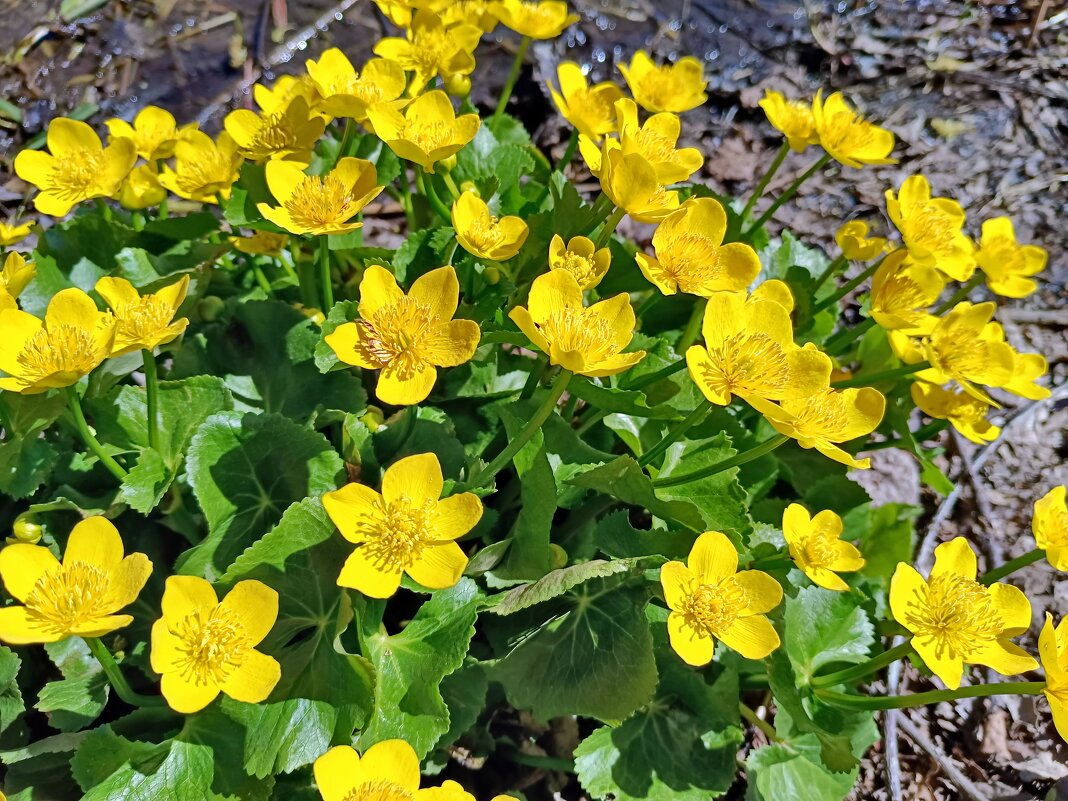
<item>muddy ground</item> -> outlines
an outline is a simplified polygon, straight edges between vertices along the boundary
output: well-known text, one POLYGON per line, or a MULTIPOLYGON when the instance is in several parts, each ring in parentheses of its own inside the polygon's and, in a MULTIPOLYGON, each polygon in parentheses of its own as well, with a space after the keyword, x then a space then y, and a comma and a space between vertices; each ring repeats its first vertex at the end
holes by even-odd
MULTIPOLYGON (((691 53, 706 60, 711 82, 708 106, 687 115, 688 137, 709 155, 704 178, 722 192, 738 195, 750 190, 779 143, 756 104, 766 87, 805 96, 819 88, 842 89, 864 111, 897 132, 899 166, 830 172, 812 181, 798 201, 787 205, 774 218, 812 243, 827 244, 843 219, 864 218, 885 229, 883 192, 909 174, 923 172, 938 192, 962 201, 975 234, 983 218, 1012 214, 1021 239, 1045 246, 1051 258, 1039 292, 1026 300, 1005 302, 999 316, 1013 345, 1048 356, 1055 398, 1035 404, 1005 397, 1003 438, 985 452, 947 434, 945 468, 963 489, 952 505, 922 488, 910 461, 885 450, 865 484, 879 497, 921 503, 921 561, 940 540, 965 533, 994 564, 1031 548, 1030 505, 1055 484, 1068 483, 1068 392, 1064 376, 1068 370, 1068 236, 1068 9, 1061 0, 962 2, 927 0, 820 3, 815 0, 574 0, 584 20, 561 42, 535 45, 517 91, 519 112, 546 148, 561 150, 561 127, 542 88, 562 56, 590 63, 597 78, 612 75, 617 62, 642 45, 665 57, 691 53)), ((357 63, 388 28, 367 0, 292 2, 281 0, 166 0, 127 2, 92 0, 0 0, 0 155, 0 202, 9 215, 22 205, 24 187, 11 177, 9 160, 18 147, 38 136, 53 115, 70 114, 99 121, 106 116, 129 117, 151 102, 212 130, 231 107, 248 104, 250 84, 298 68, 304 59, 332 45, 342 46, 357 63)), ((909 713, 888 723, 891 731, 865 763, 856 799, 999 799, 1068 798, 1068 750, 1054 734, 1044 701, 983 699, 909 713)), ((1068 609, 1068 580, 1038 564, 1016 578, 1033 601, 1036 626, 1047 608, 1059 614, 1068 609)), ((502 36, 481 51, 475 101, 489 108, 514 49, 514 41, 502 36)), ((777 183, 784 186, 811 158, 791 156, 777 183)), ((906 668, 898 687, 923 690, 925 681, 906 668)), ((549 737, 551 755, 566 757, 568 736, 549 737)), ((574 799, 576 787, 550 775, 549 786, 574 799)))

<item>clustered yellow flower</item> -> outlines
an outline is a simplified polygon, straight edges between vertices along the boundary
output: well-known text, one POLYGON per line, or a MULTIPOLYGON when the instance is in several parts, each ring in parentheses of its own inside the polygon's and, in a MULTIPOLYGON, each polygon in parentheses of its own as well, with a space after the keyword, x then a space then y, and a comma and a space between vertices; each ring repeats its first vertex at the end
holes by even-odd
POLYGON ((457 240, 464 249, 479 258, 494 261, 505 261, 516 255, 526 240, 529 232, 526 222, 518 216, 510 215, 499 218, 491 214, 488 205, 475 192, 467 191, 461 194, 452 207, 451 216, 457 240))

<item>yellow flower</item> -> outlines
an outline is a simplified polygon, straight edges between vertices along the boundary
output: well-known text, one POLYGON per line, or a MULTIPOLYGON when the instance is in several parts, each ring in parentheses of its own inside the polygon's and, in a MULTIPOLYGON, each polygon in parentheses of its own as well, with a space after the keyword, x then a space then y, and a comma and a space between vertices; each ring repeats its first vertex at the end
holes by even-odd
POLYGON ((324 121, 329 121, 330 116, 319 108, 321 97, 317 83, 308 75, 297 76, 289 75, 281 75, 270 88, 258 83, 252 87, 253 99, 263 114, 279 114, 284 112, 294 98, 301 97, 318 116, 324 116, 324 121))
POLYGON ((915 262, 938 269, 956 281, 968 281, 975 269, 974 243, 963 233, 965 214, 960 204, 950 198, 932 197, 929 182, 922 176, 910 176, 902 184, 897 197, 892 190, 886 190, 887 212, 901 234, 904 245, 915 262))
POLYGON ((313 149, 325 128, 324 119, 312 114, 308 102, 304 97, 297 95, 292 98, 284 110, 256 113, 247 109, 240 109, 230 112, 224 120, 224 128, 236 144, 240 153, 247 158, 256 162, 278 159, 292 161, 305 166, 310 163, 313 149))
POLYGON ((134 168, 127 176, 120 187, 116 198, 124 208, 136 210, 159 205, 166 196, 166 191, 161 184, 154 164, 143 164, 134 168))
POLYGON ((361 484, 351 483, 323 496, 324 508, 344 538, 358 546, 345 563, 337 579, 338 585, 355 589, 373 598, 387 598, 396 593, 403 573, 429 589, 442 589, 455 586, 469 561, 456 540, 470 531, 481 519, 483 508, 480 499, 472 493, 458 493, 442 499, 443 479, 440 464, 435 453, 425 453, 404 458, 391 465, 383 474, 381 494, 361 484))
POLYGON ((527 224, 518 216, 507 216, 499 218, 491 214, 487 205, 481 198, 472 192, 466 190, 454 203, 450 212, 457 239, 463 248, 479 258, 497 261, 504 261, 516 255, 526 240, 529 232, 527 224))
POLYGON ((164 165, 158 180, 165 188, 182 198, 204 203, 215 204, 219 195, 226 199, 230 197, 232 185, 238 180, 242 158, 237 152, 236 144, 229 134, 222 132, 216 142, 201 131, 192 131, 175 145, 176 168, 164 165))
POLYGON ((479 116, 473 113, 457 116, 446 93, 438 89, 422 94, 402 111, 386 106, 374 106, 369 109, 368 117, 377 136, 383 140, 397 156, 420 165, 433 174, 435 164, 455 154, 474 138, 481 124, 479 116))
POLYGON ((32 229, 33 223, 29 222, 20 224, 0 222, 0 246, 7 247, 18 243, 25 239, 30 233, 32 229))
POLYGON ((1006 216, 985 221, 982 225, 980 245, 975 255, 976 262, 985 275, 988 288, 995 294, 1012 298, 1023 298, 1034 292, 1038 284, 1030 278, 1044 270, 1048 259, 1047 251, 1037 245, 1020 245, 1017 241, 1011 219, 1006 216))
POLYGON ((343 745, 333 747, 317 759, 313 766, 315 782, 324 801, 445 801, 431 795, 432 788, 420 789, 420 769, 418 757, 411 745, 404 740, 395 739, 381 741, 369 747, 361 757, 351 746, 343 745))
POLYGON ((74 205, 88 199, 114 196, 123 180, 132 168, 137 158, 133 141, 126 138, 116 139, 105 148, 94 130, 84 122, 63 118, 56 118, 49 125, 47 135, 48 152, 27 149, 19 152, 14 161, 15 171, 21 179, 37 187, 39 191, 34 200, 35 208, 43 214, 59 217, 66 215, 74 205))
POLYGON ((870 434, 881 422, 885 409, 885 397, 872 387, 838 390, 827 388, 802 398, 786 399, 781 402, 782 414, 768 417, 769 422, 780 433, 795 439, 802 448, 813 448, 829 458, 853 468, 870 469, 870 458, 857 459, 835 445, 870 434))
POLYGON ((27 263, 24 257, 17 252, 11 251, 5 258, 0 275, 0 285, 12 298, 17 298, 25 288, 36 275, 36 266, 33 262, 27 263))
POLYGON ((566 244, 560 235, 554 235, 550 243, 548 262, 551 270, 564 270, 572 274, 583 291, 596 287, 607 273, 611 260, 611 253, 608 247, 598 249, 592 240, 583 236, 572 237, 566 244))
POLYGON ((987 587, 977 583, 977 560, 974 552, 963 536, 938 546, 935 551, 935 563, 927 581, 911 565, 899 563, 891 581, 888 599, 894 619, 912 633, 912 645, 929 669, 951 689, 960 687, 964 664, 984 665, 1003 675, 1012 675, 1036 669, 1039 663, 1009 639, 1024 632, 1030 626, 1031 604, 1020 590, 1012 585, 997 583, 987 587))
POLYGON ((588 376, 606 376, 618 374, 638 363, 645 355, 645 351, 622 352, 630 343, 634 333, 635 316, 627 293, 622 293, 588 307, 583 307, 582 292, 574 275, 565 270, 553 270, 535 279, 531 288, 527 307, 516 306, 508 315, 536 346, 549 356, 550 362, 572 372, 588 376))
POLYGON ((428 9, 421 9, 416 12, 406 33, 406 38, 390 37, 379 40, 373 50, 375 54, 398 64, 404 69, 415 73, 409 90, 414 94, 420 91, 437 76, 470 75, 475 67, 474 52, 482 35, 481 29, 472 25, 464 24, 447 27, 436 13, 428 9))
POLYGON ((752 570, 738 572, 738 554, 730 540, 721 532, 709 531, 700 535, 695 542, 685 564, 678 561, 669 562, 661 568, 660 577, 665 599, 670 610, 667 626, 672 649, 688 664, 700 667, 712 661, 716 639, 749 659, 763 659, 780 646, 779 636, 765 615, 782 601, 782 587, 772 578, 763 572, 752 570))
POLYGON ((1035 353, 1022 354, 1014 352, 1013 374, 1011 379, 1002 386, 1003 390, 1031 400, 1038 400, 1050 397, 1051 393, 1050 389, 1036 383, 1036 379, 1046 375, 1048 371, 1048 362, 1042 355, 1035 353))
POLYGON ((1043 692, 1050 706, 1055 727, 1062 738, 1068 741, 1068 628, 1064 620, 1054 629, 1052 616, 1047 611, 1045 622, 1039 637, 1039 650, 1046 681, 1046 687, 1043 692))
POLYGON ((362 221, 349 221, 384 189, 377 184, 377 173, 374 164, 364 159, 345 157, 339 160, 334 168, 325 176, 306 175, 300 166, 292 162, 274 161, 268 163, 265 170, 268 187, 280 206, 271 206, 265 202, 257 204, 258 211, 268 220, 293 234, 327 235, 344 233, 362 227, 362 221))
POLYGON ((233 236, 229 238, 234 247, 241 252, 251 255, 279 256, 288 241, 288 235, 274 233, 266 231, 254 231, 250 237, 233 236))
POLYGON ((782 530, 791 557, 796 564, 814 584, 832 591, 849 591, 849 585, 837 574, 841 572, 852 572, 861 569, 865 563, 860 551, 851 543, 841 539, 843 524, 841 517, 831 510, 822 510, 812 517, 802 505, 794 503, 788 506, 783 515, 782 530))
POLYGON ((687 350, 686 357, 690 375, 706 398, 716 404, 726 406, 735 394, 768 417, 786 418, 781 408, 771 401, 800 400, 828 387, 832 364, 830 358, 813 347, 800 347, 794 342, 790 312, 777 302, 758 296, 746 298, 744 293, 717 292, 710 297, 704 313, 703 328, 704 346, 694 345, 687 350))
POLYGON ((267 698, 280 679, 280 666, 277 660, 254 649, 272 630, 278 615, 278 593, 258 580, 246 580, 237 582, 221 602, 211 584, 200 577, 175 575, 167 578, 161 605, 162 615, 152 626, 150 662, 153 670, 161 675, 161 691, 169 706, 177 712, 191 714, 204 708, 221 693, 244 703, 260 703, 267 698))
POLYGON ((0 312, 7 310, 18 310, 18 305, 16 299, 10 295, 6 289, 0 286, 0 312))
POLYGON ((21 310, 9 309, 0 311, 0 329, 5 333, 0 339, 0 369, 7 373, 7 377, 0 378, 0 389, 27 394, 37 394, 51 389, 71 386, 94 369, 110 354, 115 332, 115 320, 110 314, 99 312, 93 300, 78 288, 69 288, 56 293, 49 302, 43 321, 21 310))
POLYGON ((868 237, 869 226, 863 221, 856 220, 847 222, 840 227, 835 235, 835 240, 847 260, 869 261, 882 254, 886 250, 887 239, 878 237, 868 237))
POLYGON ((0 639, 11 644, 50 643, 72 636, 97 637, 131 624, 133 616, 117 613, 136 599, 151 573, 152 564, 144 554, 136 553, 124 557, 123 542, 113 524, 101 515, 81 520, 71 531, 61 564, 46 547, 24 543, 9 545, 0 552, 0 575, 9 594, 24 605, 0 608, 0 639))
POLYGON ((623 209, 637 222, 657 223, 680 207, 679 192, 667 189, 659 180, 655 166, 638 153, 624 154, 618 140, 609 137, 604 140, 600 149, 584 146, 580 137, 580 151, 594 175, 599 178, 602 190, 617 207, 623 209))
POLYGON ((372 0, 380 11, 391 23, 400 28, 410 28, 414 11, 412 0, 372 0))
POLYGON ((932 267, 911 261, 906 250, 898 250, 888 255, 873 275, 870 299, 870 314, 881 327, 890 331, 902 331, 910 335, 927 334, 938 324, 938 318, 928 312, 929 307, 936 302, 946 284, 938 272, 932 267))
POLYGON ((407 101, 401 100, 407 84, 404 69, 396 62, 381 58, 370 59, 358 73, 342 51, 337 48, 331 48, 323 52, 318 61, 308 60, 306 66, 309 74, 321 98, 318 105, 333 116, 353 118, 361 123, 367 121, 367 108, 378 103, 403 104, 407 101))
POLYGON ((111 355, 115 356, 143 349, 152 350, 161 345, 171 342, 184 332, 188 324, 188 318, 173 319, 178 309, 185 300, 189 283, 189 275, 183 275, 181 279, 153 293, 141 295, 128 280, 118 277, 103 277, 97 282, 95 289, 104 299, 112 310, 116 320, 115 335, 111 355))
POLYGON ((917 377, 927 382, 942 385, 954 380, 976 399, 992 404, 988 396, 974 385, 980 384, 992 387, 1002 387, 1013 378, 1016 354, 1012 347, 997 337, 1001 327, 991 321, 996 308, 993 302, 974 304, 965 301, 958 304, 942 318, 923 341, 923 351, 932 368, 917 373, 917 377))
POLYGON ((146 106, 136 116, 132 125, 121 119, 111 119, 105 122, 112 140, 123 137, 128 138, 133 141, 138 156, 150 162, 160 159, 170 158, 174 153, 175 145, 180 135, 175 118, 169 111, 153 106, 146 106))
POLYGON ((707 84, 700 61, 690 56, 682 58, 673 64, 656 65, 645 51, 639 50, 633 56, 629 65, 620 64, 619 68, 632 93, 635 100, 642 108, 651 113, 664 112, 682 113, 702 105, 708 99, 705 90, 707 84))
POLYGON ((993 441, 1002 430, 988 421, 986 417, 991 405, 975 398, 962 390, 941 387, 924 381, 916 381, 911 388, 911 396, 917 407, 931 418, 947 420, 963 436, 969 440, 978 444, 993 441))
POLYGON ((727 225, 726 214, 721 204, 713 198, 691 198, 659 224, 652 238, 655 257, 642 253, 636 254, 637 263, 645 277, 663 293, 669 296, 677 291, 707 297, 719 291, 744 291, 756 278, 760 270, 759 258, 751 246, 743 243, 723 243, 727 225))
POLYGON ((894 146, 894 137, 892 133, 865 120, 849 107, 841 93, 835 92, 822 102, 822 90, 815 95, 812 109, 816 134, 819 142, 828 154, 843 165, 858 168, 866 164, 895 164, 898 160, 888 157, 894 146))
POLYGON ((537 40, 551 39, 557 37, 569 26, 581 18, 576 14, 569 14, 567 3, 560 0, 502 0, 492 4, 491 9, 502 24, 522 36, 537 40))
POLYGON ((590 86, 581 67, 574 62, 564 61, 558 67, 557 74, 560 90, 556 90, 550 82, 549 88, 552 99, 560 113, 579 133, 598 143, 605 134, 615 132, 617 128, 615 103, 623 97, 623 91, 612 82, 603 82, 590 86))
POLYGON ((637 105, 627 97, 616 102, 617 122, 621 149, 624 154, 637 153, 654 166, 659 183, 668 184, 687 181, 693 173, 700 169, 704 162, 703 154, 695 148, 675 149, 681 130, 681 123, 678 115, 667 112, 655 114, 648 118, 643 125, 639 122, 637 105))
POLYGON ((484 34, 490 32, 495 28, 499 21, 494 11, 492 0, 458 0, 450 2, 438 11, 445 26, 453 26, 459 24, 468 24, 479 28, 484 34))
POLYGON ((1042 498, 1035 503, 1032 524, 1032 531, 1036 541, 1037 547, 1045 551, 1048 562, 1057 570, 1068 571, 1068 506, 1066 506, 1066 487, 1062 485, 1053 488, 1042 498))
POLYGON ((811 105, 799 101, 787 100, 781 93, 768 89, 758 104, 764 111, 770 124, 784 135, 791 149, 799 154, 809 146, 819 142, 819 138, 815 131, 815 123, 811 105))
POLYGON ((405 405, 419 403, 428 396, 436 380, 436 367, 458 366, 471 360, 482 334, 476 322, 469 320, 453 320, 459 297, 459 287, 454 267, 446 266, 431 271, 416 279, 406 297, 390 272, 378 265, 367 267, 360 285, 359 320, 341 325, 324 339, 342 362, 366 369, 382 370, 376 390, 378 398, 386 404, 405 405))

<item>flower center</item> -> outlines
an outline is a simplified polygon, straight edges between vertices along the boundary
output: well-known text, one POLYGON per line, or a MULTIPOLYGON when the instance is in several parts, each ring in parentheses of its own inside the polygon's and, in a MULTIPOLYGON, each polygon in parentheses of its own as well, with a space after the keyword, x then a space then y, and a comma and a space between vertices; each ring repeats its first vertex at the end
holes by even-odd
POLYGON ((437 149, 451 144, 453 139, 453 128, 449 123, 443 120, 428 121, 408 119, 399 138, 412 142, 424 152, 428 154, 437 149))
POLYGON ((806 105, 793 101, 787 101, 784 107, 781 118, 781 122, 784 130, 794 136, 807 136, 812 132, 813 120, 811 109, 806 105))
POLYGON ((669 67, 659 67, 651 70, 640 78, 634 95, 646 98, 653 101, 654 105, 661 108, 668 106, 673 98, 687 94, 686 86, 677 78, 669 67))
POLYGON ((180 621, 173 632, 181 642, 178 648, 181 656, 175 665, 185 679, 199 685, 220 684, 240 665, 251 646, 243 626, 232 611, 217 607, 208 613, 201 611, 191 613, 180 621))
POLYGON ((367 538, 361 547, 362 553, 379 569, 389 571, 404 570, 416 561, 425 548, 433 542, 433 519, 436 513, 437 501, 427 501, 420 505, 413 504, 409 498, 403 496, 389 504, 382 502, 378 507, 378 515, 368 517, 359 524, 357 530, 367 538))
POLYGON ((556 311, 539 327, 547 340, 564 351, 580 353, 586 362, 597 362, 615 353, 619 349, 615 346, 613 331, 605 320, 597 315, 589 314, 587 309, 571 308, 564 308, 556 311))
POLYGON ((814 568, 826 568, 835 562, 838 554, 836 544, 838 538, 827 530, 814 530, 800 540, 799 549, 805 561, 814 568))
POLYGON ((428 360, 425 351, 433 331, 436 320, 430 307, 405 296, 392 305, 377 310, 369 320, 360 320, 356 323, 363 328, 364 336, 357 346, 368 360, 382 368, 389 366, 403 379, 413 377, 428 360))
POLYGON ((943 318, 944 325, 932 335, 930 342, 937 364, 945 372, 955 377, 960 376, 964 377, 982 372, 987 363, 985 343, 973 328, 961 324, 959 320, 943 318))
POLYGON ((296 188, 284 205, 296 224, 305 228, 312 229, 343 222, 356 214, 358 209, 350 189, 335 175, 321 176, 306 176, 296 188))
POLYGON ((988 590, 973 580, 956 574, 941 574, 931 578, 925 591, 920 590, 910 603, 905 623, 916 636, 934 642, 939 659, 945 655, 966 658, 972 653, 998 637, 1003 627, 1002 619, 992 605, 988 590))
POLYGON ((928 253, 934 254, 952 252, 955 248, 955 238, 960 229, 959 221, 947 214, 941 208, 926 202, 916 209, 903 221, 902 236, 907 246, 915 250, 917 246, 928 253))
POLYGON ((150 158, 160 146, 169 140, 177 139, 178 133, 174 127, 148 126, 134 131, 134 142, 136 150, 146 158, 150 158))
POLYGON ((137 303, 128 305, 117 311, 118 325, 118 336, 132 340, 144 341, 152 338, 168 326, 173 316, 174 309, 163 300, 153 295, 145 295, 137 303))
POLYGON ((704 630, 710 634, 717 635, 732 625, 748 605, 749 600, 746 592, 733 575, 716 584, 701 584, 684 600, 682 612, 687 622, 691 627, 704 630))
POLYGON ((692 293, 699 291, 703 285, 719 277, 722 273, 718 249, 713 240, 698 233, 686 232, 671 241, 664 254, 659 260, 662 268, 678 285, 683 292, 692 293))
POLYGON ((278 152, 291 149, 297 140, 292 124, 284 112, 273 113, 261 116, 261 125, 254 135, 248 149, 251 154, 262 157, 278 152))
POLYGON ((824 126, 820 133, 821 142, 829 149, 850 152, 863 149, 874 140, 874 129, 852 111, 841 111, 824 118, 824 126))
POLYGON ((68 373, 80 376, 90 373, 99 363, 101 355, 98 351, 96 341, 89 330, 69 325, 58 325, 39 329, 27 342, 17 356, 23 380, 32 384, 57 373, 68 373))
POLYGON ((796 418, 793 424, 798 436, 816 439, 826 439, 837 442, 843 437, 843 432, 848 428, 848 416, 846 402, 844 396, 830 388, 804 399, 798 409, 790 409, 796 418))
POLYGON ((102 153, 89 150, 82 150, 77 153, 67 155, 61 159, 56 157, 52 163, 52 169, 48 178, 47 189, 62 198, 79 200, 88 196, 102 172, 102 153))
POLYGON ((179 160, 178 165, 176 183, 185 194, 194 194, 203 192, 216 191, 211 189, 214 184, 220 189, 227 188, 235 177, 233 159, 218 149, 200 151, 196 160, 179 160))
POLYGON ((907 273, 897 272, 888 279, 882 286, 877 296, 873 298, 873 307, 886 313, 896 315, 910 321, 917 318, 921 317, 929 302, 921 286, 909 277, 907 273))
POLYGON ((721 394, 750 394, 762 396, 769 396, 785 387, 789 378, 789 367, 782 347, 765 334, 738 333, 716 346, 708 348, 711 364, 705 366, 705 381, 721 394))
POLYGON ((1018 247, 1014 240, 1007 237, 997 237, 983 244, 982 249, 987 257, 985 263, 992 265, 997 272, 1004 275, 1009 275, 1017 273, 1023 273, 1026 269, 1026 262, 1022 248, 1018 247))
POLYGON ((636 132, 635 139, 638 149, 646 160, 653 162, 672 160, 675 153, 674 142, 649 126, 636 132))
POLYGON ((500 244, 503 238, 503 233, 498 225, 499 218, 488 213, 475 219, 468 229, 463 232, 476 249, 486 252, 490 251, 500 244))
POLYGON ((586 287, 596 276, 594 262, 592 258, 588 258, 571 251, 565 251, 562 259, 557 269, 563 269, 569 272, 574 276, 581 287, 586 287))
POLYGON ((1068 547, 1068 511, 1061 509, 1056 509, 1041 527, 1041 533, 1044 547, 1068 547))
POLYGON ((76 561, 68 565, 61 565, 42 576, 26 598, 25 604, 29 617, 38 628, 50 633, 68 633, 78 626, 104 616, 111 611, 107 602, 110 588, 110 580, 108 574, 98 566, 76 561))
POLYGON ((363 783, 350 790, 344 797, 343 801, 411 801, 412 794, 396 783, 386 780, 379 779, 363 783))
POLYGON ((422 30, 414 39, 410 52, 410 57, 416 72, 426 75, 433 75, 437 73, 442 65, 446 63, 456 51, 457 47, 444 28, 437 28, 430 30, 422 30))

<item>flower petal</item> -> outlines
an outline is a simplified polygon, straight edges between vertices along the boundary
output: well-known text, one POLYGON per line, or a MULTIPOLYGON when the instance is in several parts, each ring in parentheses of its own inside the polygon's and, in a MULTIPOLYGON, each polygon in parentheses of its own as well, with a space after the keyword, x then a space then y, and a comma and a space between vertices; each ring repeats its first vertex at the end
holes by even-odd
POLYGON ((410 298, 428 306, 436 319, 441 321, 450 320, 456 312, 459 296, 459 285, 455 270, 452 266, 447 265, 430 271, 416 279, 411 286, 408 294, 410 298))
POLYGON ((18 600, 24 602, 40 579, 46 574, 59 568, 60 563, 48 549, 42 546, 25 543, 17 543, 4 547, 0 552, 0 576, 9 594, 18 600))
POLYGON ((762 615, 754 615, 738 619, 724 631, 719 634, 721 641, 726 645, 748 659, 763 659, 780 646, 780 638, 770 621, 762 615))
POLYGON ((220 694, 220 688, 214 684, 199 684, 186 680, 180 672, 168 672, 163 674, 161 681, 161 692, 171 708, 176 711, 183 714, 191 714, 199 711, 209 705, 220 694))
POLYGON ((437 373, 434 367, 426 363, 420 365, 412 375, 404 375, 391 365, 382 370, 376 389, 376 394, 379 400, 390 405, 413 405, 425 400, 432 390, 437 378, 437 373))
POLYGON ((109 592, 109 605, 111 609, 118 610, 134 602, 143 588, 151 574, 153 566, 151 562, 144 553, 134 553, 125 558, 111 570, 109 592))
POLYGON ((68 635, 64 631, 45 631, 35 619, 31 618, 27 609, 22 606, 11 606, 0 609, 0 641, 13 645, 21 645, 54 642, 68 635))
POLYGON ((381 308, 394 305, 403 297, 403 293, 392 273, 379 265, 369 265, 366 270, 360 284, 359 290, 360 296, 358 309, 361 318, 369 319, 381 308))
POLYGON ((194 576, 173 575, 166 578, 165 589, 161 602, 161 607, 164 619, 170 621, 178 621, 194 611, 213 610, 218 604, 218 597, 212 585, 204 579, 194 576))
POLYGON ((263 640, 274 626, 278 615, 278 593, 272 588, 257 580, 244 580, 236 583, 219 605, 220 612, 227 610, 242 627, 249 642, 254 645, 263 640))
POLYGON ((355 589, 372 598, 389 598, 394 594, 400 585, 402 570, 398 567, 394 570, 385 571, 365 555, 363 547, 359 547, 347 559, 337 579, 338 586, 355 589))
POLYGON ((749 614, 763 614, 777 607, 782 600, 783 594, 782 588, 776 580, 766 573, 755 570, 747 570, 736 573, 735 580, 744 589, 748 598, 748 604, 745 611, 749 614))
POLYGON ((316 785, 324 801, 345 801, 356 787, 360 773, 361 759, 355 749, 348 745, 334 746, 315 760, 313 769, 316 785))
POLYGON ((350 483, 337 490, 325 493, 322 497, 322 503, 328 515, 343 537, 353 543, 361 543, 366 539, 362 533, 362 524, 370 518, 374 519, 380 516, 381 495, 369 487, 356 483, 350 483))
POLYGON ((483 512, 483 505, 479 497, 472 493, 459 493, 440 500, 436 507, 434 519, 434 539, 449 540, 458 538, 469 532, 481 519, 483 512))
POLYGON ((414 793, 420 786, 420 769, 418 756, 411 745, 399 738, 377 742, 364 752, 359 768, 361 782, 383 781, 397 785, 409 793, 414 793))
POLYGON ((382 477, 382 496, 387 504, 391 504, 399 500, 406 499, 414 505, 420 505, 429 501, 439 501, 443 488, 443 478, 440 463, 435 453, 422 453, 402 458, 388 467, 382 477))
POLYGON ((238 701, 255 704, 265 700, 277 684, 281 676, 280 665, 277 660, 256 650, 249 650, 245 655, 240 665, 227 676, 220 685, 220 689, 228 696, 238 701))
POLYGON ((582 293, 577 281, 569 271, 561 270, 553 270, 535 279, 531 288, 527 307, 531 317, 539 326, 555 314, 569 308, 574 309, 582 306, 582 293))
POLYGON ((684 615, 672 611, 668 616, 667 626, 670 644, 675 652, 688 664, 696 667, 710 663, 714 654, 715 642, 711 635, 693 628, 687 625, 684 615))
POLYGON ((977 560, 976 555, 969 542, 963 537, 957 537, 952 540, 941 544, 936 547, 934 565, 930 573, 931 577, 943 574, 951 574, 961 576, 970 579, 975 579, 977 575, 977 560))
POLYGON ((969 663, 984 665, 1005 676, 1012 676, 1038 669, 1039 665, 1037 661, 1021 647, 1005 639, 999 639, 984 645, 971 653, 968 659, 969 663))
POLYGON ((71 530, 64 554, 64 564, 68 565, 79 562, 98 567, 107 573, 114 570, 123 559, 124 551, 122 539, 114 525, 107 518, 97 515, 81 521, 71 530))
POLYGON ((418 583, 430 589, 444 589, 454 586, 459 580, 468 563, 468 558, 456 542, 449 542, 445 544, 427 547, 415 562, 406 569, 407 574, 418 583))
POLYGON ((703 584, 717 584, 724 579, 735 574, 738 566, 738 553, 734 545, 726 535, 717 531, 710 531, 702 534, 695 540, 687 560, 687 565, 692 570, 697 582, 703 584))
POLYGON ((481 337, 481 331, 477 323, 471 320, 461 319, 439 323, 424 344, 424 351, 426 355, 435 366, 442 367, 458 366, 469 361, 477 348, 481 337))

